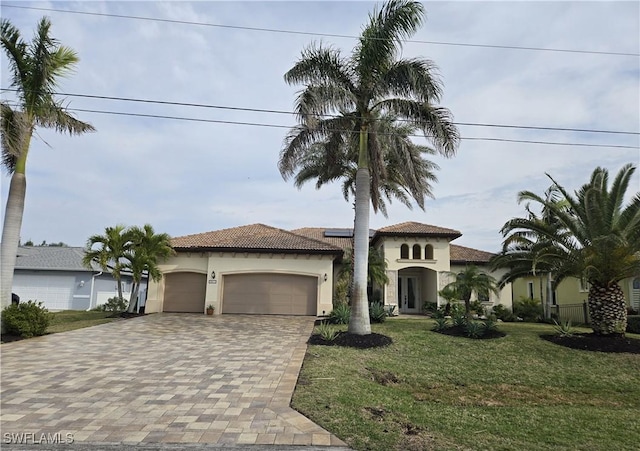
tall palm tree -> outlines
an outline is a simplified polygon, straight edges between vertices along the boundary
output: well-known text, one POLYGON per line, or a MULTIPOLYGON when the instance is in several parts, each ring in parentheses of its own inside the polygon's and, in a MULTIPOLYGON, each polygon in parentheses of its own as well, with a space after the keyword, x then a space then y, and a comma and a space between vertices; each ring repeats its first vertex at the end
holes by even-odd
POLYGON ((106 227, 104 235, 92 235, 87 241, 83 263, 86 267, 91 268, 93 263, 97 264, 103 271, 111 271, 117 285, 118 297, 123 300, 121 276, 122 271, 125 267, 124 255, 131 249, 131 241, 124 225, 117 225, 114 227, 106 227))
POLYGON ((405 59, 399 58, 403 40, 412 36, 423 23, 424 8, 419 2, 407 0, 391 0, 371 14, 356 46, 349 57, 343 56, 339 50, 314 44, 303 50, 301 58, 285 75, 285 81, 290 84, 301 84, 305 86, 296 99, 296 109, 300 124, 291 131, 280 156, 280 171, 285 179, 294 174, 306 150, 313 143, 329 143, 333 149, 344 148, 344 143, 358 136, 357 168, 355 178, 354 262, 354 282, 352 288, 352 312, 348 332, 362 335, 371 334, 366 291, 369 242, 369 207, 372 191, 376 193, 379 182, 385 179, 385 166, 382 138, 378 131, 381 123, 378 119, 387 114, 419 127, 432 142, 436 151, 447 157, 454 155, 458 142, 458 134, 449 110, 434 105, 440 100, 442 90, 435 65, 429 60, 417 58, 405 59))
MULTIPOLYGON (((385 198, 390 202, 395 198, 412 210, 411 197, 424 210, 425 197, 434 198, 431 183, 437 182, 435 171, 439 169, 438 165, 426 158, 437 153, 429 147, 418 145, 411 141, 411 136, 418 130, 414 124, 398 122, 396 118, 390 115, 375 119, 380 147, 381 164, 371 165, 371 202, 374 212, 380 211, 387 218, 387 210, 385 198)), ((299 150, 299 159, 294 180, 295 186, 299 188, 311 180, 316 180, 316 190, 333 181, 342 180, 342 190, 345 200, 349 201, 350 197, 355 195, 355 183, 358 166, 359 134, 348 133, 343 137, 344 131, 337 130, 333 132, 337 136, 326 139, 322 142, 313 142, 299 150)), ((287 174, 283 167, 289 161, 281 160, 281 172, 287 174)), ((296 135, 289 135, 293 140, 296 135)))
POLYGON ((464 270, 452 274, 456 279, 445 286, 443 290, 450 290, 458 295, 465 303, 465 310, 468 317, 471 313, 471 307, 470 300, 473 293, 478 295, 483 294, 487 295, 492 292, 498 295, 497 281, 491 276, 482 272, 474 265, 469 265, 464 270))
POLYGON ((75 135, 95 130, 92 126, 75 118, 68 113, 61 101, 54 99, 54 92, 58 79, 71 73, 79 59, 73 50, 60 44, 50 36, 51 22, 45 17, 40 20, 33 40, 27 43, 23 40, 19 31, 8 20, 3 19, 0 24, 0 42, 7 56, 11 73, 11 87, 17 91, 18 108, 12 107, 5 100, 0 103, 0 125, 2 152, 2 163, 11 176, 1 240, 1 280, 0 303, 2 307, 9 304, 24 207, 26 188, 26 164, 32 136, 36 127, 52 128, 59 132, 75 135))
MULTIPOLYGON (((528 234, 540 253, 544 252, 544 259, 549 271, 553 272, 555 286, 568 277, 584 278, 590 285, 588 302, 593 332, 602 336, 625 332, 627 316, 624 295, 618 281, 633 276, 640 271, 640 192, 635 193, 628 205, 624 206, 624 199, 632 176, 636 168, 631 164, 626 164, 617 174, 610 188, 608 170, 599 167, 594 170, 588 183, 572 194, 549 176, 554 185, 561 194, 562 202, 556 202, 528 191, 522 192, 519 197, 536 203, 551 214, 555 221, 551 225, 546 221, 533 220, 529 217, 511 219, 502 229, 512 234, 507 239, 516 234, 528 234)), ((507 247, 493 266, 506 267, 510 271, 502 280, 513 280, 526 272, 527 262, 521 258, 523 254, 519 248, 507 247)))
POLYGON ((165 260, 175 253, 170 242, 170 236, 165 233, 156 234, 152 226, 146 223, 142 228, 138 227, 132 227, 127 230, 126 234, 130 244, 122 257, 127 261, 123 267, 131 271, 133 280, 133 285, 128 310, 129 314, 136 311, 137 301, 141 281, 145 271, 152 280, 157 281, 162 278, 162 274, 158 266, 159 259, 165 260))

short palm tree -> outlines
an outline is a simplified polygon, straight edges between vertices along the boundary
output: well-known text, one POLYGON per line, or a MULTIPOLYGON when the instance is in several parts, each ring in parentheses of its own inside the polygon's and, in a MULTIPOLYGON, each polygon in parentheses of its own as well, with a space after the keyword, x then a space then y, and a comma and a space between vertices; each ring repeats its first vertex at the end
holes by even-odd
POLYGON ((75 118, 68 113, 62 103, 54 99, 54 92, 58 79, 71 73, 79 59, 73 50, 60 44, 50 36, 51 23, 46 17, 39 21, 33 40, 28 43, 23 40, 19 31, 6 19, 2 20, 0 26, 0 43, 6 53, 11 73, 11 87, 17 91, 18 108, 14 107, 4 100, 0 104, 0 126, 2 150, 2 162, 7 171, 12 174, 6 206, 1 245, 1 276, 0 305, 4 307, 10 303, 10 298, 26 193, 26 164, 32 136, 36 127, 53 128, 57 131, 75 135, 95 130, 92 126, 75 118))
POLYGON ((530 247, 507 246, 493 266, 507 268, 510 272, 502 279, 508 281, 532 272, 531 255, 543 256, 545 269, 553 273, 555 286, 568 277, 582 278, 590 284, 588 303, 592 328, 595 334, 606 335, 625 332, 627 318, 626 305, 623 292, 619 285, 620 280, 640 273, 640 192, 635 193, 626 207, 624 202, 631 178, 636 168, 631 163, 621 168, 609 189, 609 175, 606 169, 599 167, 594 170, 588 183, 572 194, 549 176, 555 187, 561 194, 561 202, 556 202, 527 191, 520 193, 521 198, 536 203, 553 217, 553 222, 536 220, 529 217, 512 219, 503 227, 509 241, 512 236, 527 235, 531 241, 530 247))
POLYGON ((443 290, 451 290, 459 296, 459 298, 465 302, 465 311, 468 317, 471 313, 471 307, 470 300, 473 293, 478 295, 483 294, 487 295, 490 293, 498 294, 497 282, 492 276, 480 271, 478 267, 474 265, 470 265, 463 270, 456 273, 451 273, 456 279, 445 286, 443 290))
POLYGON ((83 264, 88 268, 92 269, 92 264, 96 264, 104 271, 110 271, 116 281, 118 295, 119 299, 123 299, 121 276, 125 263, 123 259, 127 251, 130 251, 131 243, 128 234, 124 225, 117 225, 114 227, 106 227, 104 235, 93 235, 87 240, 83 264))
POLYGON ((381 117, 388 115, 418 127, 432 142, 436 151, 445 156, 453 156, 458 146, 458 133, 448 110, 434 105, 440 100, 442 89, 433 63, 425 59, 399 59, 403 39, 411 37, 423 23, 424 10, 421 2, 406 0, 391 0, 371 14, 350 57, 344 57, 339 50, 313 44, 304 50, 300 59, 285 75, 285 81, 290 84, 301 84, 305 86, 297 98, 296 109, 301 124, 291 131, 280 157, 280 170, 285 179, 294 174, 308 148, 315 143, 328 144, 339 153, 357 136, 357 168, 355 176, 354 279, 352 289, 352 309, 349 332, 361 335, 371 334, 366 290, 369 241, 369 208, 372 190, 376 192, 376 180, 386 180, 383 137, 378 131, 381 117))
POLYGON ((127 230, 126 234, 130 244, 122 257, 127 261, 122 267, 132 272, 133 284, 128 310, 129 314, 136 311, 140 284, 143 276, 146 272, 150 279, 157 281, 162 278, 162 274, 158 266, 159 260, 165 260, 175 253, 170 242, 170 236, 165 233, 156 234, 152 226, 146 223, 142 228, 138 227, 132 227, 127 230))

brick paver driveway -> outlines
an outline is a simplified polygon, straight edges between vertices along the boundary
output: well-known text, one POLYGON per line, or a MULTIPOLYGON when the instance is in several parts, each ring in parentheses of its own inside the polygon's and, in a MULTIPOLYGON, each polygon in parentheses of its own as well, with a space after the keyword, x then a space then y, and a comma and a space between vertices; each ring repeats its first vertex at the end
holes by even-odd
POLYGON ((171 443, 345 445, 340 440, 289 407, 291 397, 313 325, 312 317, 296 317, 225 315, 213 317, 185 314, 154 314, 143 317, 1 345, 1 427, 4 441, 10 433, 33 433, 36 438, 44 434, 64 440, 68 432, 78 442, 105 443, 171 443))

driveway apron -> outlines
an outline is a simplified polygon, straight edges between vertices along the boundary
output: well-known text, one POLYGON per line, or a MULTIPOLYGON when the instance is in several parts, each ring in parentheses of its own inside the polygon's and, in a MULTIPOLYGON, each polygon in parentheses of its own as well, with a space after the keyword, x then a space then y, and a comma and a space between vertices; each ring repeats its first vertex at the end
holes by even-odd
POLYGON ((8 434, 33 434, 33 439, 66 440, 71 436, 74 442, 134 444, 157 443, 257 444, 343 446, 343 442, 293 409, 289 405, 315 318, 297 317, 238 315, 207 316, 191 314, 153 314, 142 317, 1 345, 1 427, 5 444, 8 434))

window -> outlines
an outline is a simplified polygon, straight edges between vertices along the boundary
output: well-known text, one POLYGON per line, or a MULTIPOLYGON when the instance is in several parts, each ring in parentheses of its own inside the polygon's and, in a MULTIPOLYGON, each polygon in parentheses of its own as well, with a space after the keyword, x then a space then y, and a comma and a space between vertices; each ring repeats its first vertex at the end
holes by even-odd
POLYGON ((481 302, 489 302, 490 300, 490 298, 489 291, 485 289, 486 290, 480 290, 478 293, 478 300, 481 302))
POLYGON ((557 305, 557 292, 554 290, 552 293, 552 305, 557 305))
POLYGON ((407 244, 403 244, 401 247, 400 252, 401 253, 400 258, 403 259, 409 259, 409 247, 407 244))
POLYGON ((534 282, 531 281, 527 283, 528 291, 528 296, 530 299, 534 299, 534 282))
POLYGON ((588 292, 590 289, 590 285, 588 281, 584 278, 580 278, 580 291, 583 292, 588 292))
POLYGON ((434 251, 433 246, 428 244, 428 245, 425 246, 425 259, 428 260, 433 260, 434 258, 434 251))
POLYGON ((415 244, 413 247, 413 259, 421 259, 421 247, 419 244, 415 244))

